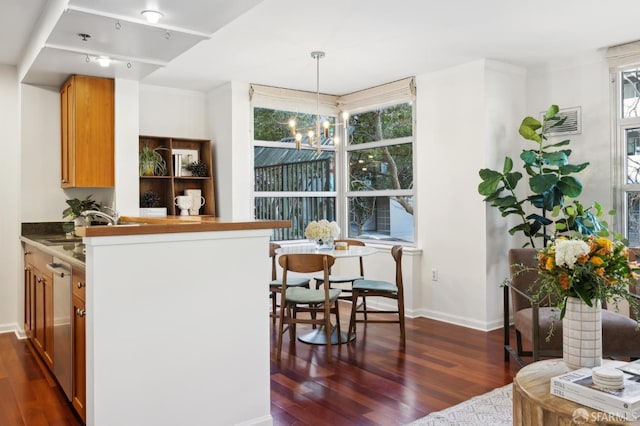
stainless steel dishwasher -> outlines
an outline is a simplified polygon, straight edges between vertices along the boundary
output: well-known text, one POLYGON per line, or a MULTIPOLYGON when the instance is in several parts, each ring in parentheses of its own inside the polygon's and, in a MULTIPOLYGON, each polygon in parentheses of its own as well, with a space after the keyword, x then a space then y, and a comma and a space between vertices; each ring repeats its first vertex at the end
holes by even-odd
POLYGON ((57 380, 70 401, 71 400, 72 382, 72 332, 71 328, 72 290, 72 269, 70 264, 54 257, 53 263, 47 264, 47 268, 54 274, 53 285, 53 324, 54 346, 53 362, 54 374, 57 380))

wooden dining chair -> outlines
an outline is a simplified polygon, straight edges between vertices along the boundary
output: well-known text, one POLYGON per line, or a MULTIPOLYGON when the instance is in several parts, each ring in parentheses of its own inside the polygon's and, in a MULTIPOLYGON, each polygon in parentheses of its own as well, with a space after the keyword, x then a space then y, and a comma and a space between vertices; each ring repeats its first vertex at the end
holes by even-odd
MULTIPOLYGON (((276 250, 282 247, 276 243, 269 243, 269 255, 271 259, 271 280, 269 283, 269 289, 270 291, 269 296, 272 302, 272 310, 270 314, 275 325, 277 317, 277 309, 279 306, 277 302, 277 296, 282 285, 282 279, 278 279, 277 268, 277 263, 276 259, 277 255, 276 250)), ((305 277, 289 277, 288 284, 289 287, 309 287, 310 279, 305 277)))
POLYGON ((279 263, 283 269, 282 285, 280 289, 280 295, 281 307, 279 316, 278 339, 276 359, 281 360, 283 334, 288 328, 291 344, 295 344, 296 334, 296 324, 301 323, 318 325, 324 328, 326 334, 327 356, 327 361, 332 362, 332 351, 331 336, 333 327, 331 321, 331 314, 335 314, 336 328, 340 336, 340 323, 338 305, 338 300, 341 289, 331 289, 328 282, 329 270, 335 261, 334 257, 324 254, 286 254, 280 256, 279 263), (323 271, 324 280, 321 289, 313 289, 301 287, 290 287, 288 284, 290 280, 289 272, 304 273, 312 273, 323 271), (302 312, 309 313, 310 317, 305 316, 301 317, 297 314, 302 312))
POLYGON ((391 254, 395 262, 395 283, 384 281, 364 279, 354 281, 352 288, 352 304, 348 335, 348 341, 350 341, 352 333, 356 333, 356 323, 399 323, 400 327, 401 343, 403 347, 406 345, 405 328, 404 301, 402 271, 401 265, 403 248, 400 244, 392 247, 391 254), (365 298, 374 296, 395 299, 397 302, 397 309, 393 310, 373 310, 369 313, 382 314, 394 314, 398 316, 393 319, 377 319, 377 315, 371 318, 367 317, 367 309, 365 305, 358 306, 357 303, 359 297, 365 298), (357 319, 357 313, 363 313, 364 319, 357 319))
MULTIPOLYGON (((329 278, 330 285, 341 284, 348 284, 349 288, 340 287, 343 292, 350 293, 340 297, 342 298, 340 299, 351 300, 351 287, 354 281, 360 279, 364 279, 364 268, 363 257, 359 255, 359 274, 335 275, 330 273, 329 278)), ((349 246, 360 246, 364 247, 366 245, 362 241, 349 239, 343 239, 339 240, 335 240, 334 243, 344 242, 349 246)), ((318 275, 313 277, 316 282, 316 289, 319 285, 324 279, 322 275, 318 275)), ((363 296, 362 302, 366 313, 366 298, 363 296)))

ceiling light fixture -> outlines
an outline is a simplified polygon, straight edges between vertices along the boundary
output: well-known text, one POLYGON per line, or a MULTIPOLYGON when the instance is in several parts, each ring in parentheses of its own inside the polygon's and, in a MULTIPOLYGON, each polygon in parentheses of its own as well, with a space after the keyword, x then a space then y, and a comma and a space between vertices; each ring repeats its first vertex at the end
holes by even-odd
POLYGON ((100 56, 96 58, 96 60, 101 67, 107 67, 110 65, 111 61, 111 59, 107 56, 100 56))
POLYGON ((154 10, 142 10, 141 14, 147 21, 148 22, 153 24, 157 24, 162 17, 164 16, 161 12, 154 10))
MULTIPOLYGON (((319 61, 325 56, 325 52, 321 51, 311 51, 311 57, 316 60, 316 115, 315 132, 313 127, 305 129, 297 129, 296 118, 290 118, 288 124, 291 134, 295 139, 296 149, 301 149, 302 132, 305 132, 310 146, 314 145, 314 139, 317 134, 317 152, 320 154, 322 142, 322 138, 328 139, 329 137, 330 122, 326 120, 321 123, 319 108, 320 93, 319 92, 319 61)), ((348 112, 343 112, 342 117, 344 130, 346 130, 349 116, 348 112)), ((332 142, 334 145, 339 143, 339 136, 333 133, 332 138, 332 142)))

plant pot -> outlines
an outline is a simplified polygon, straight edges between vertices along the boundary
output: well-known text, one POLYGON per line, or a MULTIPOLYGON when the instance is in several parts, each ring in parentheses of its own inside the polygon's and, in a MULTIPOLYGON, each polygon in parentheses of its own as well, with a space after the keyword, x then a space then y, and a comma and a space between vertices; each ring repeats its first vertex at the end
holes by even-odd
POLYGON ((156 162, 152 161, 145 161, 141 163, 141 172, 142 176, 153 176, 155 171, 156 166, 156 162))
POLYGON ((568 367, 572 369, 585 368, 592 368, 601 365, 602 361, 602 336, 601 313, 601 300, 592 300, 592 307, 590 307, 579 298, 575 297, 568 297, 566 304, 566 310, 565 315, 562 321, 563 345, 563 360, 568 367))

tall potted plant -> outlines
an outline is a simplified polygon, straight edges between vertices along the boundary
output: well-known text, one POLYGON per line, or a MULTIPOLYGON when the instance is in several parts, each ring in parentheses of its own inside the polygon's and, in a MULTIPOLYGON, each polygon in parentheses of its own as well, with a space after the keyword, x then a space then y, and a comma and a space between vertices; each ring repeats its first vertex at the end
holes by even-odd
POLYGON ((523 149, 519 157, 523 162, 522 169, 527 174, 530 193, 522 197, 517 196, 516 189, 523 176, 522 172, 515 170, 513 161, 509 156, 505 157, 502 170, 482 169, 478 172, 482 180, 478 187, 478 191, 490 205, 498 208, 504 218, 513 214, 518 217, 519 223, 508 230, 511 235, 521 232, 530 240, 524 245, 534 247, 536 238, 543 238, 543 247, 552 235, 566 233, 571 231, 586 235, 597 234, 608 235, 607 223, 601 219, 603 212, 601 206, 597 203, 585 208, 576 198, 581 194, 583 187, 581 183, 574 175, 585 169, 590 163, 571 164, 569 158, 572 152, 568 147, 570 141, 548 142, 549 133, 555 128, 563 124, 566 118, 558 115, 559 109, 557 105, 551 105, 541 121, 532 117, 525 117, 520 125, 519 132, 524 139, 533 143, 532 147, 523 149), (554 229, 550 232, 552 225, 554 229))
MULTIPOLYGON (((522 197, 517 196, 516 189, 523 176, 522 172, 514 170, 513 160, 507 156, 504 161, 502 172, 484 168, 478 171, 482 180, 477 190, 490 205, 498 208, 504 218, 515 214, 520 222, 508 230, 511 235, 521 232, 530 240, 524 246, 532 246, 532 256, 537 256, 538 280, 530 288, 536 302, 555 301, 560 310, 560 317, 563 321, 563 348, 579 348, 584 357, 576 357, 569 352, 562 354, 566 364, 573 368, 598 365, 602 353, 600 325, 602 303, 610 300, 615 304, 622 299, 626 299, 634 313, 638 312, 637 304, 627 287, 635 280, 636 265, 629 262, 627 247, 620 241, 609 240, 608 224, 600 219, 603 213, 599 204, 585 208, 577 198, 582 193, 583 185, 574 175, 585 169, 590 163, 571 164, 569 160, 572 151, 567 147, 571 141, 549 142, 548 133, 565 122, 565 118, 558 117, 559 107, 552 104, 541 121, 525 116, 518 131, 524 139, 533 143, 533 148, 523 149, 519 157, 523 162, 523 171, 527 174, 530 193, 522 197), (588 315, 591 326, 595 325, 588 334, 580 325, 588 315), (535 240, 542 238, 542 249, 535 250, 535 240)), ((521 265, 513 265, 522 272, 531 269, 521 265)))

